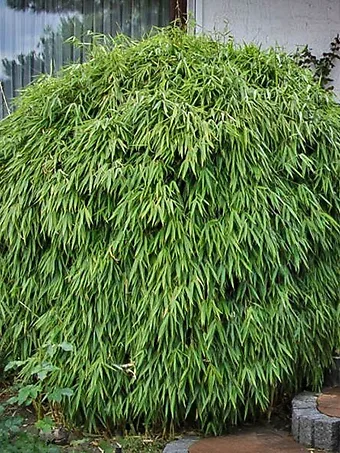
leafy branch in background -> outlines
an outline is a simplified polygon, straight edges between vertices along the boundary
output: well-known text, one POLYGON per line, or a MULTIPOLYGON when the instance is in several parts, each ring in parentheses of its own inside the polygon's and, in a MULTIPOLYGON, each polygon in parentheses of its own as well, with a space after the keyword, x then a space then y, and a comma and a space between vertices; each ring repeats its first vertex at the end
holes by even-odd
POLYGON ((308 45, 301 50, 296 53, 295 57, 299 65, 303 67, 307 67, 312 70, 314 75, 314 79, 320 83, 325 89, 329 90, 333 90, 335 88, 329 83, 334 80, 330 77, 332 70, 335 66, 336 60, 340 59, 340 39, 339 34, 332 40, 330 44, 330 48, 329 52, 324 52, 320 58, 317 58, 312 52, 308 45))

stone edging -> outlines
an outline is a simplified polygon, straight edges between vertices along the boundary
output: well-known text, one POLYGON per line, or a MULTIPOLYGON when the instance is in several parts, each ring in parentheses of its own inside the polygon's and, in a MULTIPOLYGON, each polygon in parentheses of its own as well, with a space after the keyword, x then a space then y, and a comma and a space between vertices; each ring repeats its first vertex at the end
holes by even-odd
POLYGON ((200 439, 197 437, 190 436, 171 442, 165 446, 165 450, 164 448, 163 453, 188 453, 189 451, 190 446, 194 443, 200 439))
POLYGON ((307 392, 303 392, 295 397, 292 402, 292 433, 296 441, 307 446, 322 449, 339 452, 340 444, 340 418, 327 416, 318 411, 317 406, 317 402, 318 394, 307 392))

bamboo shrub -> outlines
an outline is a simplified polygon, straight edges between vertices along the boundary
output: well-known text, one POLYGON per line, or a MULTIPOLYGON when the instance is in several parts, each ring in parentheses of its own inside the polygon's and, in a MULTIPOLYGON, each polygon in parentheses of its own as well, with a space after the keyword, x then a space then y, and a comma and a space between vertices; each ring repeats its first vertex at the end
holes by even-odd
POLYGON ((92 429, 128 423, 138 426, 169 428, 189 421, 207 432, 219 432, 227 425, 268 410, 276 393, 292 392, 302 386, 318 389, 339 337, 339 186, 340 110, 333 97, 314 82, 310 71, 298 67, 290 57, 277 50, 264 51, 253 45, 240 46, 187 35, 179 30, 165 29, 136 43, 120 35, 109 45, 95 45, 87 64, 70 66, 55 77, 46 76, 25 90, 14 113, 0 123, 0 353, 7 359, 29 360, 30 366, 49 361, 49 348, 64 341, 73 344, 73 351, 65 354, 61 348, 53 355, 57 369, 47 377, 47 385, 71 388, 74 396, 63 404, 66 416, 92 429))

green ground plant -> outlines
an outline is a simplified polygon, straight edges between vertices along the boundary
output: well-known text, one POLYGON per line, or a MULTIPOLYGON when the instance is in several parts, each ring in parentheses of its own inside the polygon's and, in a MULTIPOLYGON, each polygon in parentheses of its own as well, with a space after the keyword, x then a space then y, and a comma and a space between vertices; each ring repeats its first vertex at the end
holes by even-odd
POLYGON ((25 90, 14 113, 0 123, 0 354, 9 360, 26 361, 21 376, 26 386, 32 383, 32 368, 49 361, 49 346, 69 342, 74 346, 70 353, 58 347, 53 356, 53 372, 46 374, 43 385, 73 390, 63 407, 67 417, 91 430, 115 426, 171 429, 187 421, 208 432, 220 432, 226 426, 267 410, 280 392, 291 392, 303 385, 318 389, 322 382, 324 369, 329 365, 339 333, 339 184, 340 110, 333 97, 315 82, 311 73, 282 52, 218 42, 203 36, 190 36, 178 29, 166 29, 137 43, 119 35, 109 46, 96 44, 87 63, 66 68, 56 77, 47 76, 25 90))
POLYGON ((22 431, 23 418, 19 416, 4 416, 5 409, 4 406, 0 405, 0 439, 1 453, 60 453, 60 449, 56 446, 52 445, 47 445, 38 438, 38 437, 22 431))
POLYGON ((35 423, 35 427, 43 432, 44 436, 27 432, 27 424, 23 417, 15 414, 15 408, 13 414, 6 412, 6 406, 12 407, 9 399, 4 405, 0 405, 0 441, 1 453, 95 453, 99 452, 108 453, 113 453, 121 449, 122 453, 161 453, 167 441, 160 439, 153 439, 136 436, 124 437, 117 440, 91 437, 92 439, 84 437, 74 440, 70 440, 69 444, 61 447, 52 443, 52 440, 48 441, 45 437, 50 435, 55 424, 52 419, 48 417, 35 423))

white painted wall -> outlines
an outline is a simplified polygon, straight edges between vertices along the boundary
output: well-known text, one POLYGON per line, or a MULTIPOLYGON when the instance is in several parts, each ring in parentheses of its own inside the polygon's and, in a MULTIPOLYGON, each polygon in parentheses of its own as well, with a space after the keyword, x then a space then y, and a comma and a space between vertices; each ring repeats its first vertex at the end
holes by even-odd
MULTIPOLYGON (((255 42, 264 46, 279 45, 283 47, 288 51, 294 51, 297 46, 303 46, 307 44, 312 48, 312 52, 319 57, 324 52, 328 51, 330 42, 340 31, 340 0, 189 0, 189 9, 193 13, 199 29, 201 28, 204 32, 221 31, 229 30, 237 42, 255 42)), ((338 60, 332 74, 337 95, 340 97, 340 60, 338 60)))

